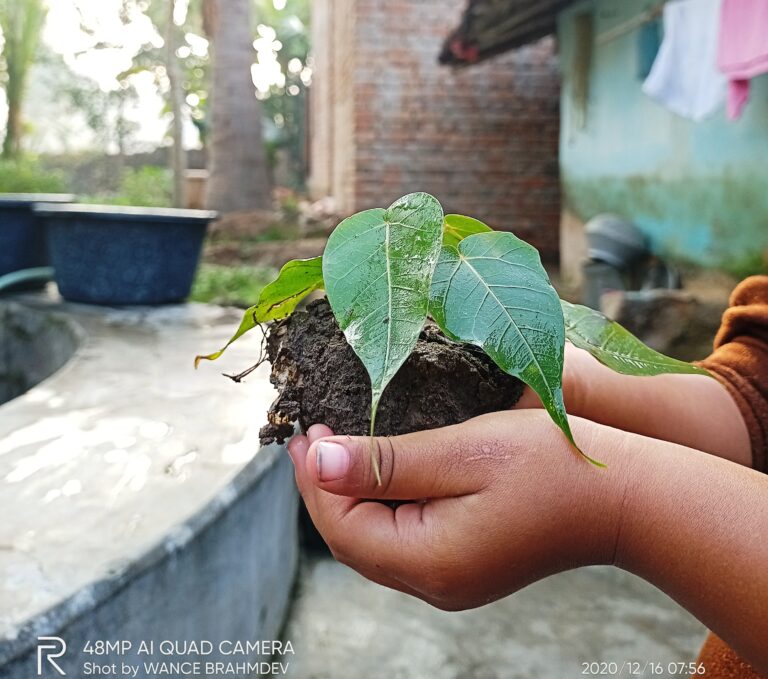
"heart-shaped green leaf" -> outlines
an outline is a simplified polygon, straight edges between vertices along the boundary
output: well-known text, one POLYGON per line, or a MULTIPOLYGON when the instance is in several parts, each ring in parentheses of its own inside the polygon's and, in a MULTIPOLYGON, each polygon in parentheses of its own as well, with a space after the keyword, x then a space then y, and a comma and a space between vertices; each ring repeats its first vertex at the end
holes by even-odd
POLYGON ((492 232, 492 229, 482 222, 473 218, 462 215, 450 214, 445 216, 444 222, 443 245, 457 247, 460 241, 469 236, 478 233, 492 232))
POLYGON ((258 303, 245 311, 241 322, 236 332, 220 350, 208 355, 195 357, 195 368, 203 360, 217 360, 231 344, 261 323, 277 320, 287 317, 308 294, 323 287, 322 266, 322 257, 316 257, 308 260, 292 260, 283 266, 276 280, 264 287, 259 296, 258 303))
POLYGON ((323 258, 323 273, 328 299, 338 322, 348 342, 367 369, 372 383, 371 431, 374 427, 376 410, 384 389, 414 348, 427 316, 430 285, 440 250, 443 221, 442 207, 435 198, 425 193, 414 193, 399 199, 389 208, 367 210, 342 221, 330 236, 323 258))
POLYGON ((710 375, 707 371, 691 364, 668 357, 650 348, 619 324, 609 319, 601 313, 584 306, 561 301, 565 322, 566 338, 574 345, 587 351, 603 364, 617 372, 635 376, 650 376, 668 373, 697 374, 710 375))
POLYGON ((565 338, 563 317, 559 299, 542 265, 537 250, 510 233, 492 232, 472 235, 462 240, 457 247, 443 246, 434 277, 430 303, 431 315, 445 333, 455 339, 480 346, 502 370, 521 379, 539 395, 545 408, 575 447, 563 402, 562 383, 565 338))

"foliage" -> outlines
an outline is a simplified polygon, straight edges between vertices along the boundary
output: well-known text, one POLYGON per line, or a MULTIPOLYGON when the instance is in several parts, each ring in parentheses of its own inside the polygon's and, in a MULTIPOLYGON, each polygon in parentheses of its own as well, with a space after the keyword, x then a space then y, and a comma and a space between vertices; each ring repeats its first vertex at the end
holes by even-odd
MULTIPOLYGON (((134 56, 130 67, 118 75, 112 90, 105 91, 94 81, 70 71, 72 77, 58 78, 52 90, 51 102, 60 112, 64 107, 67 120, 76 112, 79 125, 81 112, 94 136, 92 142, 97 148, 122 154, 132 152, 139 145, 135 134, 139 126, 131 118, 138 105, 136 74, 150 73, 166 102, 165 117, 170 123, 172 108, 168 65, 172 54, 162 43, 168 34, 169 0, 119 0, 119 18, 126 28, 126 36, 136 35, 135 26, 150 21, 155 32, 134 56)), ((268 57, 277 61, 278 68, 271 72, 274 79, 258 92, 264 117, 267 141, 271 151, 288 162, 275 163, 288 171, 279 178, 294 188, 301 189, 306 171, 305 145, 306 95, 312 72, 308 62, 310 0, 286 0, 284 4, 268 0, 249 0, 254 12, 253 36, 257 41, 267 34, 268 52, 252 52, 252 60, 262 63, 268 57)), ((191 120, 198 131, 203 144, 207 143, 211 128, 210 121, 212 71, 209 45, 204 28, 203 0, 177 0, 177 45, 174 62, 178 64, 183 118, 191 120)), ((80 34, 75 42, 85 46, 71 57, 76 58, 85 53, 90 55, 125 49, 133 39, 127 37, 125 42, 106 32, 92 3, 81 0, 70 0, 80 16, 80 34)), ((22 9, 43 7, 48 0, 0 0, 0 22, 5 15, 11 25, 18 27, 22 9)), ((20 91, 8 78, 19 70, 4 63, 9 51, 7 43, 0 61, 0 78, 7 90, 20 91)), ((24 40, 25 54, 31 54, 37 64, 44 55, 40 49, 33 53, 28 51, 37 42, 37 34, 25 29, 34 39, 24 40)), ((23 25, 33 28, 33 21, 23 25)), ((61 66, 69 70, 61 58, 61 66)), ((15 127, 22 133, 23 125, 15 127)))
POLYGON ((190 296, 191 301, 244 307, 248 306, 248 300, 258 299, 262 289, 270 283, 275 277, 275 270, 270 267, 252 266, 241 266, 233 267, 209 264, 202 264, 197 273, 190 296))
POLYGON ((118 89, 105 91, 94 81, 87 78, 76 77, 71 72, 69 77, 65 82, 60 82, 56 96, 59 102, 65 107, 81 113, 87 126, 94 134, 96 143, 100 148, 117 150, 119 154, 125 155, 132 139, 139 128, 138 123, 128 120, 125 114, 127 108, 138 103, 139 97, 134 85, 125 79, 118 89))
POLYGON ((0 192, 5 193, 58 193, 65 192, 66 188, 64 179, 61 173, 44 169, 37 160, 27 157, 23 157, 16 160, 6 160, 0 161, 0 192))
MULTIPOLYGON (((309 0, 287 0, 285 7, 279 11, 272 0, 257 0, 256 15, 260 24, 275 32, 273 45, 276 50, 276 58, 283 76, 277 84, 272 84, 268 91, 260 94, 263 100, 263 109, 273 128, 267 147, 274 165, 277 150, 283 150, 288 158, 289 183, 292 188, 302 188, 306 170, 305 146, 306 126, 307 89, 311 79, 311 70, 308 65, 310 6, 309 0)), ((268 30, 261 29, 263 33, 268 34, 268 30)))
POLYGON ((374 432, 376 413, 383 391, 413 350, 428 314, 430 284, 440 252, 443 220, 443 211, 437 200, 426 193, 409 194, 392 204, 387 210, 375 209, 364 211, 342 221, 330 236, 323 257, 323 277, 329 302, 348 342, 367 369, 372 382, 371 436, 374 432))
MULTIPOLYGON (((215 360, 221 356, 228 346, 259 324, 284 317, 292 313, 296 307, 307 295, 323 286, 322 265, 322 257, 306 260, 294 260, 283 266, 277 278, 260 291, 257 304, 246 310, 240 325, 230 340, 218 351, 208 355, 195 357, 196 368, 202 360, 215 360)), ((199 298, 197 301, 213 301, 199 298)), ((227 281, 221 280, 216 282, 223 284, 227 281)), ((193 300, 196 293, 193 289, 193 300)))
POLYGON ((479 233, 491 232, 492 230, 485 224, 473 218, 460 215, 451 214, 445 216, 443 239, 443 245, 446 246, 458 247, 461 240, 471 235, 479 233))
POLYGON ((123 173, 117 193, 96 195, 85 198, 83 202, 109 205, 150 207, 164 208, 172 206, 172 180, 170 171, 164 168, 153 166, 147 166, 137 169, 126 168, 123 173))
POLYGON ((647 346, 619 324, 610 320, 601 313, 590 308, 561 301, 567 338, 573 345, 588 351, 605 365, 617 372, 628 375, 647 376, 671 373, 707 374, 706 371, 688 363, 665 356, 647 346))
POLYGON ((442 248, 431 295, 430 312, 440 328, 454 340, 479 345, 504 371, 523 380, 538 394, 545 408, 570 441, 575 445, 566 414, 562 390, 565 332, 559 299, 546 274, 536 249, 511 234, 491 231, 469 235, 455 246, 447 245, 442 248))
MULTIPOLYGON (((376 407, 384 389, 414 347, 428 312, 444 333, 453 340, 479 345, 502 370, 521 379, 539 395, 547 411, 575 447, 561 395, 565 339, 584 349, 608 367, 629 375, 656 375, 664 373, 707 373, 703 370, 654 352, 622 327, 591 310, 560 301, 543 268, 537 250, 508 232, 495 232, 477 220, 453 214, 444 219, 438 201, 424 193, 405 196, 387 210, 371 209, 344 220, 331 235, 322 260, 322 277, 317 273, 294 280, 293 268, 286 264, 274 291, 285 295, 286 305, 281 307, 279 298, 270 300, 270 308, 281 310, 268 316, 260 305, 250 308, 230 343, 257 324, 289 315, 310 282, 313 290, 324 285, 333 311, 347 340, 370 373, 373 394, 371 429, 373 434, 376 407)), ((585 455, 590 462, 601 465, 585 455)))

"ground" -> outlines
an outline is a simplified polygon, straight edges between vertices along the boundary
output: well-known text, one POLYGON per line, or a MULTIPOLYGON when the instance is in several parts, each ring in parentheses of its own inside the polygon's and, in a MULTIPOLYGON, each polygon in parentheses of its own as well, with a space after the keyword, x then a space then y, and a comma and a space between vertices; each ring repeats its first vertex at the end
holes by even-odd
MULTIPOLYGON (((293 607, 283 638, 291 641, 295 650, 286 676, 291 679, 421 679, 432 677, 443 679, 562 679, 585 676, 583 662, 640 662, 638 677, 675 676, 666 671, 668 663, 693 662, 706 634, 703 626, 661 592, 645 582, 619 569, 604 567, 585 568, 554 576, 535 584, 510 597, 480 609, 448 614, 406 595, 374 584, 326 556, 305 558, 293 607), (661 663, 665 670, 660 676, 643 667, 648 662, 661 663)), ((631 676, 626 669, 611 676, 631 676)))

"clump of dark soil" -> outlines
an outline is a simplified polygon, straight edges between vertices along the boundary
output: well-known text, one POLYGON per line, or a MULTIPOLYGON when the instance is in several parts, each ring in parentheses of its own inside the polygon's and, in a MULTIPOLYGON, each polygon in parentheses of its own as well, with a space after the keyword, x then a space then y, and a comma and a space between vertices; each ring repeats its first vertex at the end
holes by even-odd
MULTIPOLYGON (((323 423, 336 432, 352 435, 366 435, 369 431, 371 388, 366 370, 345 339, 326 300, 322 299, 270 327, 267 340, 267 354, 272 367, 271 380, 280 394, 268 413, 269 423, 260 430, 262 445, 275 441, 282 443, 293 434, 295 421, 305 432, 312 424, 323 423)), ((422 332, 414 351, 384 391, 377 415, 376 435, 396 435, 455 424, 485 413, 507 409, 516 403, 522 394, 523 383, 501 371, 478 347, 452 342, 430 321, 422 332)))

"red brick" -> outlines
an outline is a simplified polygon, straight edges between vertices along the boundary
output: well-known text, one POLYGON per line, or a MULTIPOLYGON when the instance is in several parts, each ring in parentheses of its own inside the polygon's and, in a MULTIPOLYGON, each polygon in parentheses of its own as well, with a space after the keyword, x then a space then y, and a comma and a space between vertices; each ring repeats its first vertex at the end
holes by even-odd
POLYGON ((552 39, 469 68, 452 70, 436 63, 442 41, 459 20, 467 0, 315 0, 313 8, 320 25, 314 27, 315 60, 314 85, 325 98, 325 108, 312 96, 312 192, 333 195, 343 213, 387 204, 400 195, 419 189, 434 193, 448 210, 471 214, 495 227, 509 229, 539 247, 546 258, 557 256, 560 204, 558 165, 559 123, 559 84, 555 47, 552 39))

